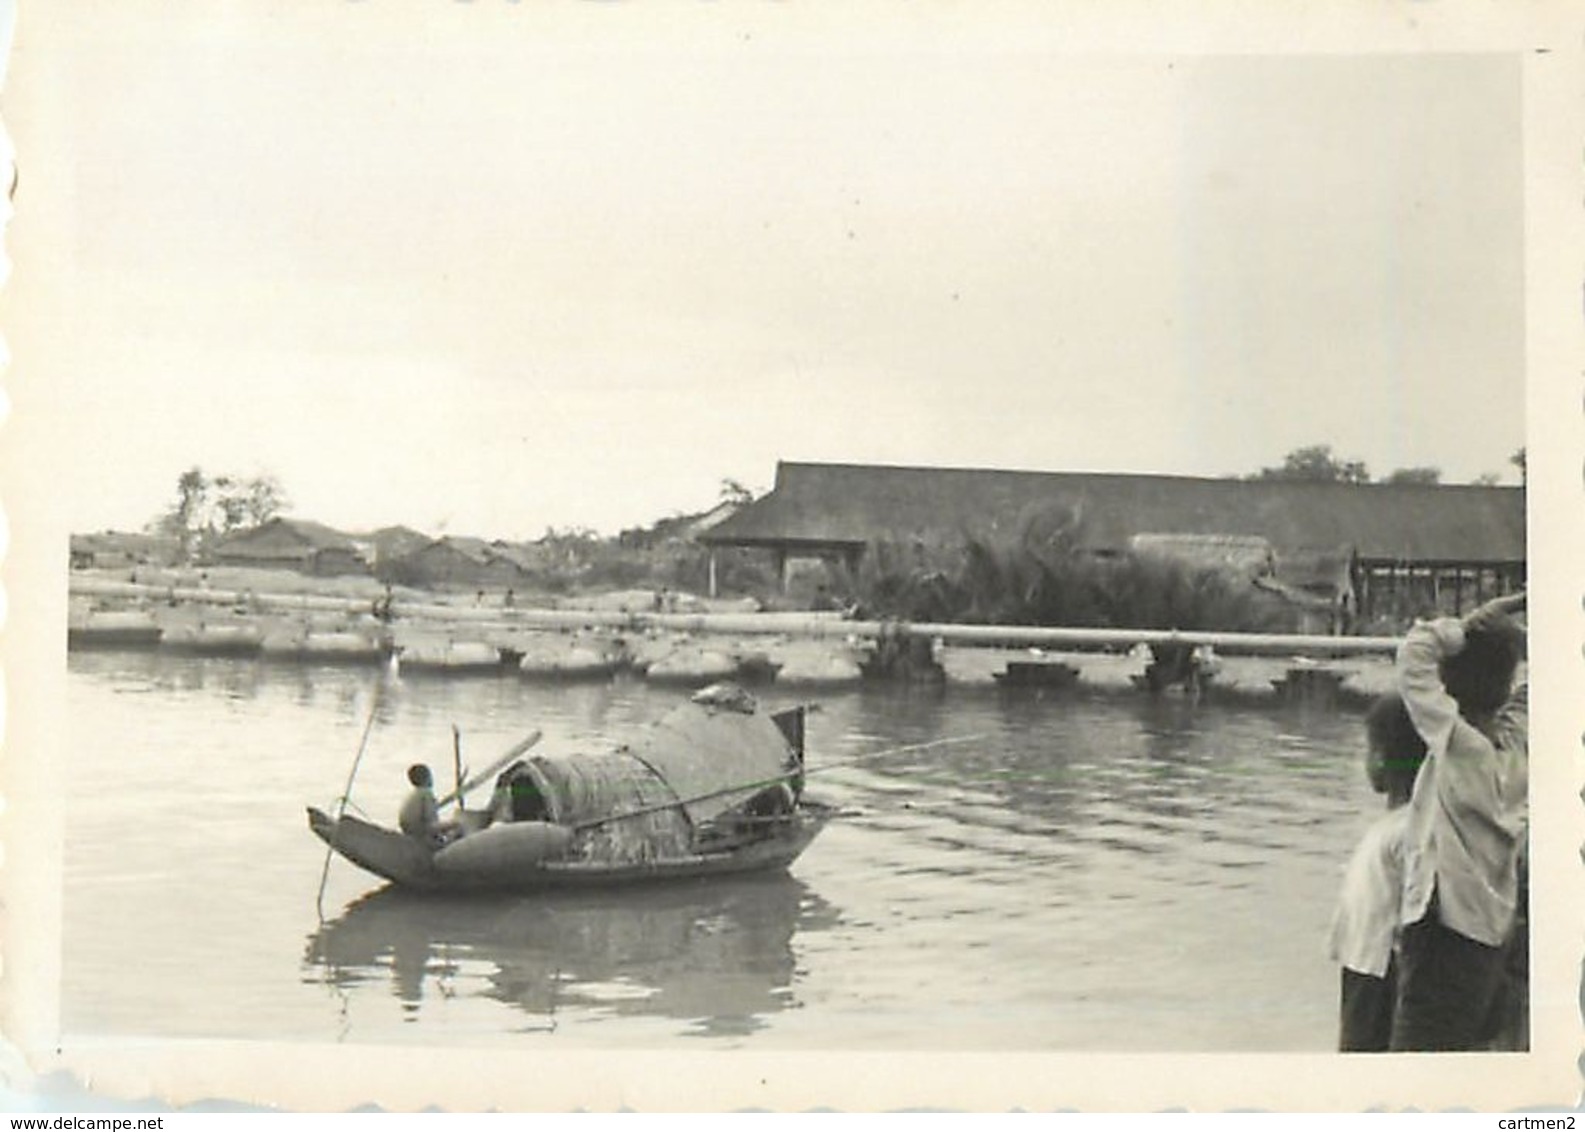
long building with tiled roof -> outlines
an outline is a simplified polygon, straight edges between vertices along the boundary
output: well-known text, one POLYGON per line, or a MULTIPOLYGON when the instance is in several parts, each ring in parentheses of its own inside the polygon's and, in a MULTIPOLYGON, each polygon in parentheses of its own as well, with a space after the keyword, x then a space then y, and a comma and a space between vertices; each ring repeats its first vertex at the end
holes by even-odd
POLYGON ((1058 516, 1074 530, 1080 548, 1102 555, 1126 554, 1139 536, 1260 537, 1272 546, 1278 559, 1315 553, 1319 549, 1351 548, 1360 600, 1368 614, 1371 594, 1413 585, 1479 593, 1522 586, 1526 560, 1525 489, 1474 485, 1360 484, 1281 480, 1208 479, 1195 477, 780 462, 773 489, 700 538, 709 545, 766 548, 779 558, 818 557, 854 563, 876 542, 962 537, 1013 538, 1040 516, 1058 516))

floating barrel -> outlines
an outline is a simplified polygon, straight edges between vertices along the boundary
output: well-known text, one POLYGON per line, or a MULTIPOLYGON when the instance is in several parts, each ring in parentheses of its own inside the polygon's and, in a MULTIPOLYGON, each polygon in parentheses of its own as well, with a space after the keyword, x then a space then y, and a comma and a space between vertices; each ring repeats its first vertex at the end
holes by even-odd
POLYGON ((272 656, 318 663, 373 663, 384 659, 385 650, 380 641, 365 634, 345 631, 310 631, 278 636, 273 634, 266 640, 265 651, 272 656))
POLYGON ((859 683, 862 679, 862 669, 850 650, 820 650, 801 648, 788 650, 777 655, 781 665, 776 678, 779 684, 833 686, 859 683))
POLYGON ((479 832, 466 835, 438 851, 433 858, 434 867, 442 873, 454 876, 493 879, 533 867, 543 862, 564 856, 570 847, 574 835, 568 827, 546 822, 522 821, 493 825, 479 832))
POLYGON ((306 635, 306 627, 301 625, 285 624, 271 620, 263 634, 261 647, 264 654, 269 657, 295 658, 299 653, 306 635))
POLYGON ((1077 668, 1058 661, 1032 660, 1028 661, 1009 661, 1003 672, 993 674, 1003 688, 1038 689, 1069 688, 1076 683, 1079 672, 1077 668))
POLYGON ((248 623, 210 624, 199 623, 187 625, 173 625, 166 628, 161 637, 162 646, 182 651, 211 655, 250 655, 259 652, 263 641, 263 632, 259 626, 248 623))
POLYGON ((400 654, 400 663, 403 671, 426 672, 498 671, 502 665, 501 653, 497 647, 481 641, 460 641, 426 640, 403 645, 400 654))
POLYGON ((626 656, 628 664, 638 673, 646 673, 652 665, 666 658, 681 647, 679 638, 674 635, 644 634, 626 639, 626 656))
POLYGON ((96 611, 73 614, 68 620, 68 648, 156 646, 161 640, 161 629, 151 614, 139 611, 96 611))
POLYGON ((648 679, 659 682, 692 683, 706 683, 736 678, 740 664, 734 655, 707 649, 684 649, 672 653, 650 664, 646 673, 648 679))
POLYGON ((619 658, 611 649, 580 641, 556 641, 552 643, 528 645, 519 664, 519 671, 526 676, 547 679, 599 679, 611 676, 619 665, 619 658))

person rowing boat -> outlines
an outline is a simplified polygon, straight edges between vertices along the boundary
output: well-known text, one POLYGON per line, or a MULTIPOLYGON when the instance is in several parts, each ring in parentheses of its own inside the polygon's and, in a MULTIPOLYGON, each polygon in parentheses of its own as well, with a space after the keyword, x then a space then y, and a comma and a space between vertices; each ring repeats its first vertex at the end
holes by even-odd
POLYGON ((443 821, 439 815, 439 806, 433 788, 433 775, 426 764, 414 764, 407 770, 407 777, 412 788, 399 810, 398 826, 403 833, 422 842, 431 849, 439 849, 460 837, 463 831, 458 821, 443 821))

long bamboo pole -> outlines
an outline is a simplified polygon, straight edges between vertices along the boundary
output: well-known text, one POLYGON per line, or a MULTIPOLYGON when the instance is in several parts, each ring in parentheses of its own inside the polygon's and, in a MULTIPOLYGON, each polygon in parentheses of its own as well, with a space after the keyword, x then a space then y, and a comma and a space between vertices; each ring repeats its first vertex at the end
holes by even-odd
MULTIPOLYGON (((384 682, 383 673, 372 689, 369 709, 356 752, 350 767, 345 787, 338 801, 336 820, 337 837, 340 829, 340 821, 344 817, 359 765, 367 747, 380 703, 384 682)), ((334 835, 328 844, 316 900, 316 909, 320 922, 323 923, 323 900, 331 858, 337 847, 337 839, 334 835)))
POLYGON ((437 800, 437 809, 443 808, 451 803, 460 801, 468 793, 480 786, 513 760, 520 756, 539 742, 543 734, 541 730, 536 729, 482 770, 472 775, 454 791, 437 800))

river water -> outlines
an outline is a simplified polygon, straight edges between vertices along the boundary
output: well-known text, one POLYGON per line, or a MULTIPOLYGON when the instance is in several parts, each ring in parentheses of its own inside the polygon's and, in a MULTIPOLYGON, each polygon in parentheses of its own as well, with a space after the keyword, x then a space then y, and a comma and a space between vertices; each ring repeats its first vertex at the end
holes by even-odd
MULTIPOLYGON (((1335 1038, 1336 977, 1323 941, 1343 861, 1380 805, 1361 773, 1362 725, 1357 712, 1060 694, 1037 699, 984 688, 844 690, 821 694, 808 728, 809 793, 846 808, 786 874, 595 894, 479 899, 409 898, 338 859, 329 867, 321 920, 316 908, 325 848, 306 828, 304 805, 333 806, 374 703, 374 722, 351 797, 365 815, 392 823, 408 763, 422 758, 449 782, 454 722, 468 763, 480 768, 536 727, 547 751, 595 747, 659 715, 683 692, 632 681, 545 687, 508 675, 398 680, 375 700, 370 670, 109 651, 71 653, 62 1017, 67 1034, 580 1048, 1177 1051, 1331 1050, 1335 1038), (910 753, 885 750, 943 739, 964 740, 910 753)), ((762 694, 771 708, 802 698, 790 688, 762 694)))

